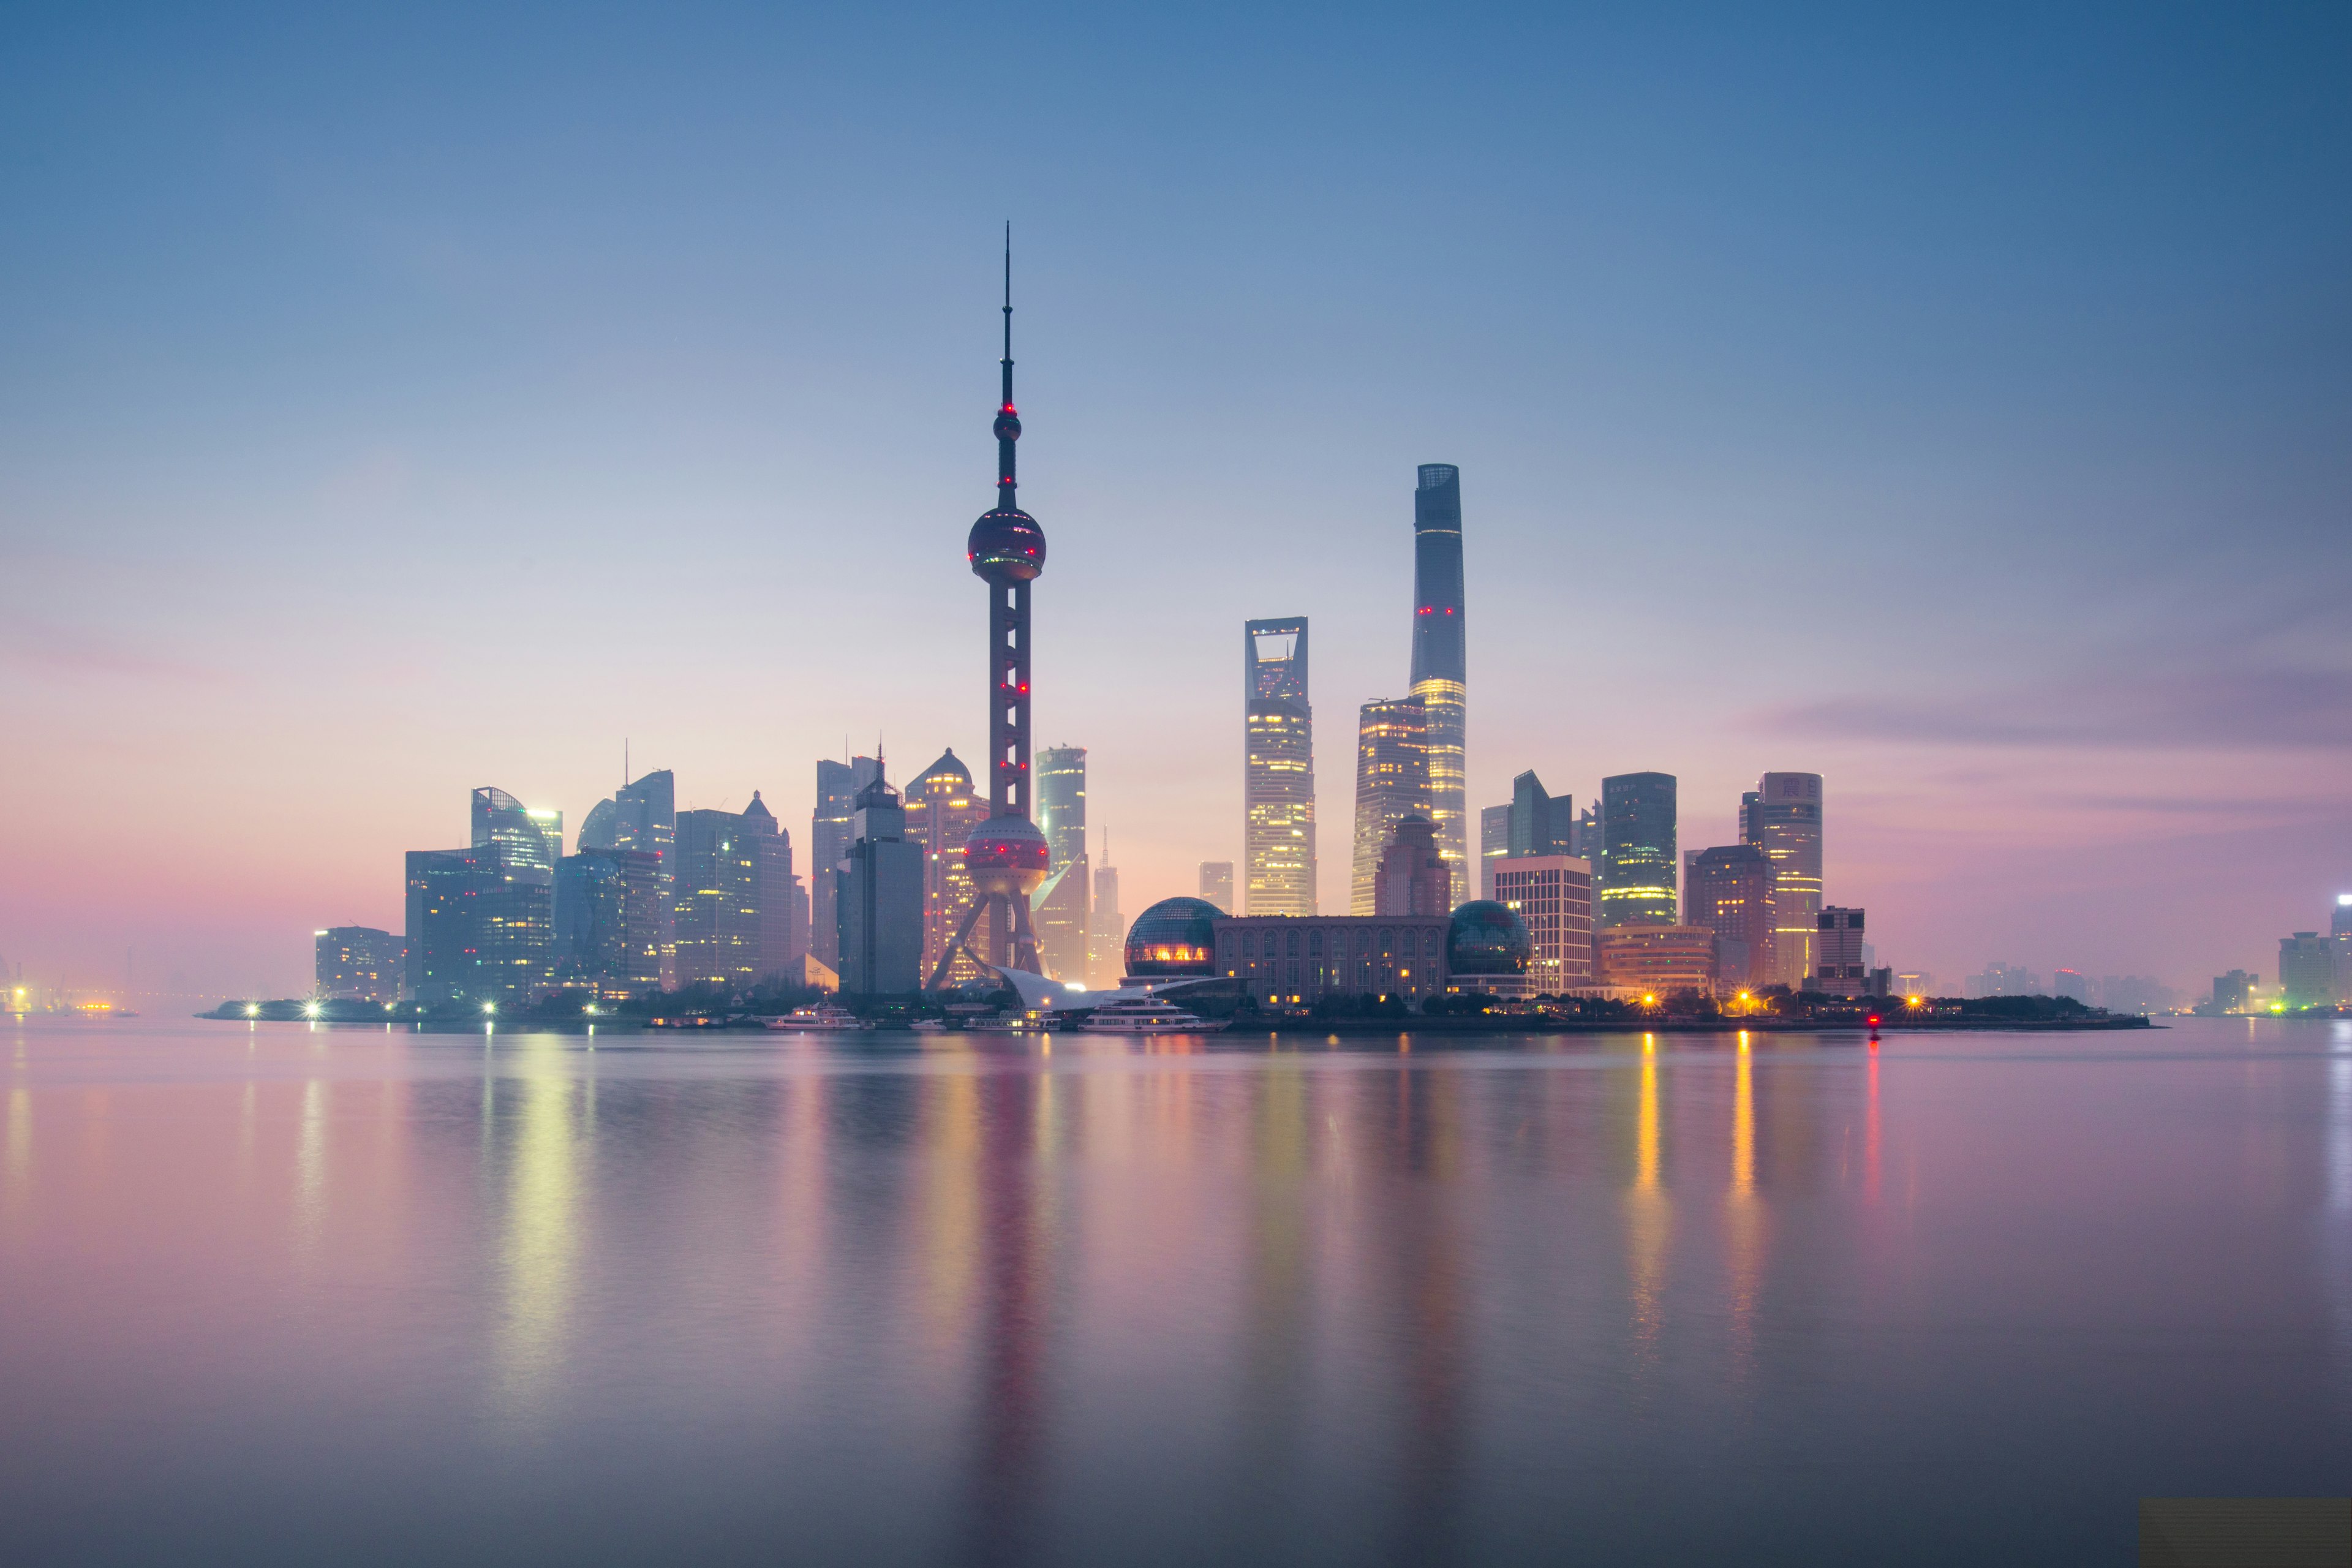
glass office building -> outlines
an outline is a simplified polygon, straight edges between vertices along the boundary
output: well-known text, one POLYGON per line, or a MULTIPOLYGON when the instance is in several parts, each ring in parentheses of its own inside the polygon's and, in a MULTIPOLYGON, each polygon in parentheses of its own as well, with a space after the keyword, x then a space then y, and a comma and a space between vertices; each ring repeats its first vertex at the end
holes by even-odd
POLYGON ((1672 925, 1676 920, 1676 781, 1674 775, 1647 772, 1604 778, 1601 794, 1602 859, 1600 866, 1598 925, 1604 929, 1630 923, 1672 925))
POLYGON ((1430 816, 1429 726, 1427 708, 1420 696, 1368 701, 1360 710, 1350 904, 1351 914, 1366 917, 1376 913, 1379 863, 1398 822, 1409 815, 1430 816))
MULTIPOLYGON (((1305 617, 1245 621, 1244 628, 1244 902, 1249 914, 1310 916, 1317 910, 1317 844, 1311 708, 1308 698, 1308 623, 1305 617)), ((1231 910, 1231 894, 1219 906, 1231 910)))
POLYGON ((1451 871, 1454 900, 1467 900, 1472 862, 1466 798, 1466 652, 1460 475, 1454 464, 1420 465, 1414 499, 1415 555, 1414 615, 1410 690, 1424 703, 1427 721, 1428 813, 1436 826, 1440 850, 1451 871))

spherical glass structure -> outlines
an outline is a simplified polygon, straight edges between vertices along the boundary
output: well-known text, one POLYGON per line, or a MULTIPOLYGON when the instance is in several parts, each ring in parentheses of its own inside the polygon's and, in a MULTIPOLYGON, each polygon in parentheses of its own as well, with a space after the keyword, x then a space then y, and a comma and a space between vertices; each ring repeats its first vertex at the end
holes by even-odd
POLYGON ((1041 528, 1030 515, 1017 508, 995 510, 982 515, 973 525, 968 538, 968 559, 976 575, 999 585, 1033 580, 1041 574, 1045 559, 1045 543, 1041 528))
POLYGON ((1047 875, 1050 855, 1048 843, 1042 832, 1024 817, 1006 816, 990 819, 974 829, 968 837, 963 849, 966 869, 976 889, 983 894, 1027 894, 1040 885, 1047 875))
POLYGON ((1461 906, 1452 915, 1447 936, 1447 963, 1450 975, 1515 975, 1527 973, 1533 960, 1534 942, 1529 930, 1517 914, 1496 900, 1475 900, 1461 906))
POLYGON ((1152 977, 1206 976, 1215 973, 1214 934, 1213 922, 1222 916, 1216 906, 1195 897, 1176 897, 1161 900, 1143 911, 1130 926, 1125 948, 1126 971, 1129 975, 1152 977))

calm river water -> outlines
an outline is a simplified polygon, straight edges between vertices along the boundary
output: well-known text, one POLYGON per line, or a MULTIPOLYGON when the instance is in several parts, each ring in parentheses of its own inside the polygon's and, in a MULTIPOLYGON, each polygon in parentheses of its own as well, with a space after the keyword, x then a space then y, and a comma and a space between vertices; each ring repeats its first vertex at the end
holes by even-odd
POLYGON ((0 1026, 0 1523, 13 1561, 314 1563, 2132 1563, 2138 1497, 2352 1490, 2352 1026, 2207 1020, 2128 1036, 1777 1036, 1364 1042, 773 1037, 464 1036, 152 1019, 0 1026))

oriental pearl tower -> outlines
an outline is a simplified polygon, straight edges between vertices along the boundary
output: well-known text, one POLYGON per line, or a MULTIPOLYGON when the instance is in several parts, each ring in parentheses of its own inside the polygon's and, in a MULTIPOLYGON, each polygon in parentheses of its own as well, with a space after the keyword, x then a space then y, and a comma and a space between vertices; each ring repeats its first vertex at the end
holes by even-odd
POLYGON ((1050 868, 1048 842, 1031 820, 1030 584, 1042 573, 1046 552, 1042 528, 1016 504, 1015 445, 1023 430, 1013 396, 1009 225, 1005 257, 1001 405, 993 421, 1000 458, 995 506, 974 521, 968 538, 967 557, 972 572, 989 585, 990 820, 971 831, 964 848, 965 865, 977 896, 929 979, 932 988, 942 984, 956 952, 962 952, 982 965, 1043 973, 1028 900, 1050 868), (971 952, 968 938, 982 911, 993 911, 987 957, 971 952))

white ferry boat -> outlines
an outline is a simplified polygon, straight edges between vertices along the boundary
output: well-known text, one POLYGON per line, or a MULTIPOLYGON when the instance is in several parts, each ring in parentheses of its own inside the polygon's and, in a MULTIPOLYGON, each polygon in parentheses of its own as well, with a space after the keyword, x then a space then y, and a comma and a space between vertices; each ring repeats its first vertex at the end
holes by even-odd
POLYGON ((769 1017, 764 1021, 765 1027, 772 1030, 803 1032, 851 1031, 872 1028, 872 1025, 837 1005, 827 1004, 796 1010, 789 1015, 769 1017))
POLYGON ((1156 997, 1148 996, 1114 1001, 1094 1010, 1083 1028, 1088 1032, 1147 1035, 1214 1032, 1221 1026, 1211 1025, 1199 1016, 1156 997))

